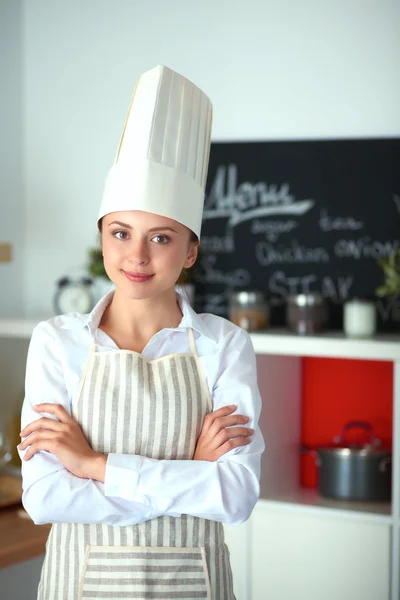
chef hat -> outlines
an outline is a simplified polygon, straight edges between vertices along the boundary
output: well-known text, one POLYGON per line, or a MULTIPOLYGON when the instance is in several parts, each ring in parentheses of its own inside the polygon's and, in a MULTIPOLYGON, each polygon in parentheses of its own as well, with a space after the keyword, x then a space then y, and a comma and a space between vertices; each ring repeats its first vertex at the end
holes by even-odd
POLYGON ((158 66, 141 75, 136 85, 115 160, 107 177, 98 219, 111 212, 130 210, 141 210, 161 215, 178 221, 200 236, 205 187, 209 158, 212 117, 212 106, 208 97, 196 86, 184 77, 164 66, 158 66))

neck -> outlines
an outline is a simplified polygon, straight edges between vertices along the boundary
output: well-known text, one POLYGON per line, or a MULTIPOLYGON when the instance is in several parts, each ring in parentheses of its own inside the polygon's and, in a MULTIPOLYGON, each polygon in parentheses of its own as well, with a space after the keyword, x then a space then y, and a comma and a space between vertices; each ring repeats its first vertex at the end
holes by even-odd
POLYGON ((148 340, 159 331, 164 328, 173 328, 178 326, 182 318, 182 312, 177 302, 175 289, 174 287, 157 297, 141 299, 132 299, 124 295, 116 289, 111 302, 106 309, 100 322, 99 327, 115 334, 115 335, 133 339, 148 340))

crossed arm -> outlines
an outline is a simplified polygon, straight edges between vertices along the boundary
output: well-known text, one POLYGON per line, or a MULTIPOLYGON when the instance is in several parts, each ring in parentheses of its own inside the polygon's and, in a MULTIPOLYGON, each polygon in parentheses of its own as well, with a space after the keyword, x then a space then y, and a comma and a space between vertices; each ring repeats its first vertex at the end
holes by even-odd
MULTIPOLYGON (((214 411, 206 416, 197 444, 194 460, 157 460, 135 455, 99 454, 90 447, 79 425, 70 414, 70 402, 63 384, 61 363, 54 368, 54 358, 57 350, 51 339, 46 340, 50 359, 41 353, 40 364, 35 360, 35 338, 32 339, 27 366, 27 380, 30 372, 35 371, 29 381, 37 383, 30 388, 24 404, 22 438, 19 450, 22 461, 23 483, 23 504, 35 523, 61 522, 104 523, 119 525, 134 524, 164 514, 178 516, 183 513, 230 523, 239 523, 248 518, 258 497, 260 456, 264 447, 262 437, 256 425, 258 417, 257 396, 251 404, 242 403, 245 394, 254 396, 254 387, 250 389, 243 374, 243 368, 231 399, 242 413, 249 407, 248 415, 234 414, 235 407, 224 405, 224 377, 233 378, 238 371, 232 360, 232 371, 223 373, 213 391, 214 411), (33 407, 33 400, 40 397, 51 400, 33 407), (247 428, 248 416, 255 426, 255 434, 247 428), (46 372, 52 363, 52 372, 46 372)), ((248 365, 250 378, 254 376, 255 365, 248 365)))
MULTIPOLYGON (((34 411, 53 414, 57 420, 46 417, 42 417, 32 422, 23 429, 20 434, 25 439, 17 446, 20 451, 26 450, 23 457, 24 462, 28 460, 38 452, 44 450, 54 455, 72 475, 80 478, 97 480, 104 483, 107 460, 107 455, 94 451, 88 443, 79 425, 62 405, 44 403, 33 406, 34 411)), ((254 430, 240 425, 248 422, 249 418, 243 415, 233 414, 237 407, 231 404, 206 415, 197 443, 193 460, 216 461, 222 456, 234 448, 250 443, 254 430)))

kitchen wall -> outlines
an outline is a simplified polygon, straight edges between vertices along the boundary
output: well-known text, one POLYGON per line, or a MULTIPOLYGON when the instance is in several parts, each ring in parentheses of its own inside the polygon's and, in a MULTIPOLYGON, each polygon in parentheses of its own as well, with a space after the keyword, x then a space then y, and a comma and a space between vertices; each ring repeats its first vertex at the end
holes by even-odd
MULTIPOLYGON (((23 103, 20 107, 19 87, 14 84, 13 118, 20 113, 24 125, 23 156, 25 193, 23 202, 17 194, 16 209, 25 215, 24 294, 26 312, 30 315, 50 313, 54 282, 60 275, 74 272, 85 263, 88 249, 96 242, 95 222, 105 176, 114 156, 135 82, 141 72, 158 64, 166 64, 191 78, 210 95, 215 109, 213 136, 215 140, 252 139, 304 139, 334 137, 400 136, 400 84, 398 75, 400 63, 400 3, 396 0, 337 0, 329 3, 324 0, 274 0, 240 2, 207 0, 197 4, 181 0, 139 2, 132 0, 71 0, 63 3, 52 0, 25 1, 21 3, 22 17, 17 36, 9 34, 6 46, 15 71, 14 78, 22 73, 23 103), (23 67, 12 50, 23 33, 23 67)), ((21 281, 11 287, 11 303, 17 307, 21 297, 21 281)), ((21 146, 9 133, 7 138, 14 156, 21 157, 21 146)), ((13 27, 19 3, 5 3, 13 27)), ((12 230, 16 220, 8 214, 2 226, 12 230)), ((9 310, 7 301, 0 295, 0 315, 9 310)), ((0 277, 4 277, 5 267, 0 265, 0 277)), ((1 31, 9 28, 2 22, 1 31)))
POLYGON ((13 262, 0 264, 0 316, 17 316, 23 312, 25 249, 24 212, 22 154, 23 77, 22 56, 21 2, 17 1, 0 0, 0 148, 0 242, 12 243, 13 262))

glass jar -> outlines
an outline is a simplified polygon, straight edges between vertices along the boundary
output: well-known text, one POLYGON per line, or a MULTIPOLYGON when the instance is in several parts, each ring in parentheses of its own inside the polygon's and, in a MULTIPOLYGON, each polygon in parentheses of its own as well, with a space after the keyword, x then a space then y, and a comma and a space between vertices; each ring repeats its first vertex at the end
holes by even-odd
POLYGON ((230 301, 229 318, 233 323, 248 331, 254 331, 268 328, 269 322, 269 310, 263 293, 258 291, 238 291, 232 293, 230 301))
POLYGON ((350 337, 368 337, 374 335, 376 331, 376 310, 375 303, 366 299, 355 298, 345 302, 343 314, 343 328, 346 335, 350 337))
POLYGON ((318 294, 300 294, 296 295, 289 295, 287 298, 287 324, 289 329, 295 333, 304 335, 317 333, 323 331, 326 325, 327 317, 327 308, 323 297, 318 294))

